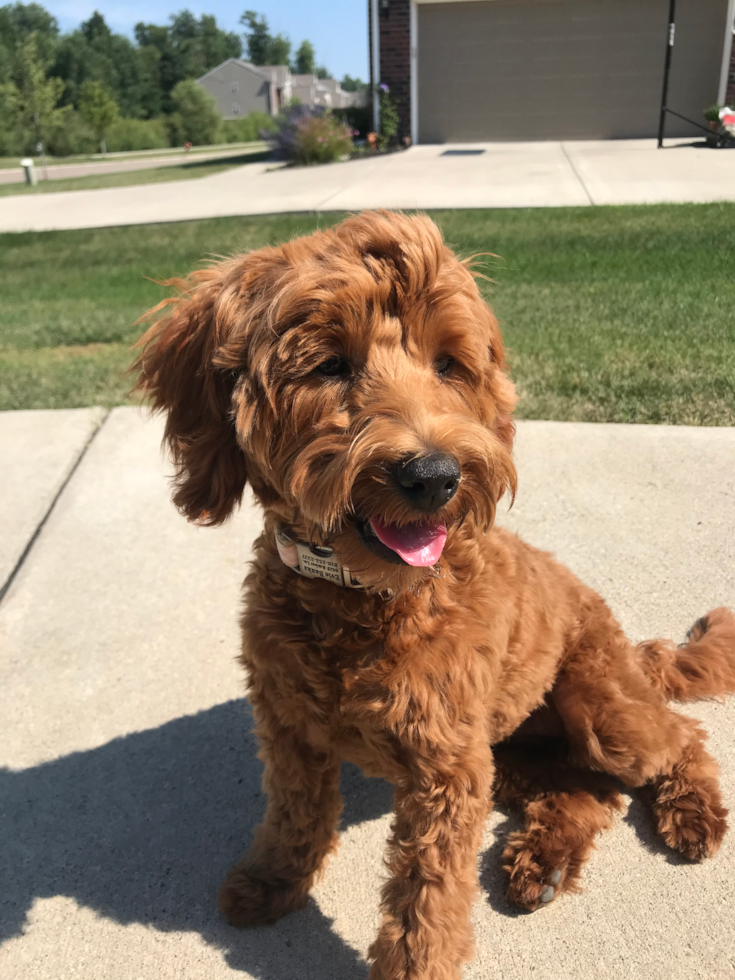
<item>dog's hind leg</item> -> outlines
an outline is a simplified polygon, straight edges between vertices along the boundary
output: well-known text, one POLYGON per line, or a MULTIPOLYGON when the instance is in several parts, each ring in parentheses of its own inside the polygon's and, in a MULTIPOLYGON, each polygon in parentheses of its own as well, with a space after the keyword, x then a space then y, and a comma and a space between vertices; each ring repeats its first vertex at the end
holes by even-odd
POLYGON ((670 710, 661 695, 663 686, 652 681, 641 665, 641 653, 630 644, 607 607, 597 597, 584 611, 581 626, 552 690, 552 700, 563 722, 577 762, 619 777, 630 787, 648 786, 658 828, 666 843, 692 860, 710 856, 717 852, 727 827, 717 779, 717 765, 704 748, 704 734, 695 721, 670 710))
POLYGON ((520 810, 524 818, 524 829, 509 835, 504 855, 504 869, 509 875, 508 900, 530 911, 547 904, 565 892, 578 891, 582 868, 594 846, 596 835, 610 827, 615 813, 622 807, 622 799, 615 780, 605 774, 572 768, 564 758, 564 746, 551 741, 537 745, 505 743, 495 747, 496 771, 494 786, 495 800, 520 810))

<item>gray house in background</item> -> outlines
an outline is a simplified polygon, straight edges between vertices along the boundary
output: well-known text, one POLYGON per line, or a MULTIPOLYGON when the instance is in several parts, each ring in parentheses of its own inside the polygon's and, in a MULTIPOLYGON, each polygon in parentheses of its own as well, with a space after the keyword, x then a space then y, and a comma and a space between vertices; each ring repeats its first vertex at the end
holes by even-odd
POLYGON ((278 89, 269 72, 240 59, 231 58, 216 67, 198 79, 197 83, 212 95, 223 118, 227 120, 236 119, 256 110, 274 116, 279 110, 278 89))
POLYGON ((256 66, 240 59, 231 58, 211 70, 196 81, 212 95, 223 118, 227 120, 236 119, 255 110, 274 115, 281 111, 282 107, 293 99, 309 106, 321 105, 330 108, 339 109, 362 103, 363 93, 344 92, 336 79, 320 79, 314 75, 293 75, 286 65, 256 66))

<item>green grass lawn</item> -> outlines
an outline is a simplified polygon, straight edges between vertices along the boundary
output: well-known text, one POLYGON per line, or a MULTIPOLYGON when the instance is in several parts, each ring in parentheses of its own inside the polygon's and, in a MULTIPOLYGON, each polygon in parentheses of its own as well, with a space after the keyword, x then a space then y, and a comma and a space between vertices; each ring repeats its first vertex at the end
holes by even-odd
MULTIPOLYGON (((735 204, 550 209, 445 211, 433 213, 448 242, 463 255, 490 250, 500 258, 486 259, 483 271, 495 281, 480 284, 501 320, 513 375, 520 391, 519 417, 571 420, 735 425, 735 204)), ((342 214, 229 218, 165 225, 0 236, 0 409, 112 405, 128 401, 130 346, 142 331, 133 322, 166 293, 150 280, 185 273, 211 256, 259 247, 336 223, 342 214)))
POLYGON ((206 160, 189 160, 183 163, 164 164, 155 168, 96 174, 76 177, 44 180, 40 171, 38 185, 30 186, 22 183, 0 184, 0 196, 7 196, 52 193, 67 191, 138 185, 192 179, 216 174, 240 165, 269 159, 271 152, 259 148, 206 160))

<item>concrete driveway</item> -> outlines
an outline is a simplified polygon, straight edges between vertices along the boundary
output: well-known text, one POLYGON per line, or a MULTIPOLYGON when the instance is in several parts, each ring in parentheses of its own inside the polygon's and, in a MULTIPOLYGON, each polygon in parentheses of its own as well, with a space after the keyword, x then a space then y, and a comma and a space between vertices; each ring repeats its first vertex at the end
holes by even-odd
POLYGON ((309 168, 283 168, 261 163, 248 164, 217 175, 194 181, 0 198, 0 231, 14 232, 142 224, 212 217, 299 211, 354 210, 379 207, 416 209, 515 207, 722 201, 735 201, 735 152, 675 144, 658 151, 654 140, 555 142, 416 146, 405 152, 309 168))
MULTIPOLYGON (((0 482, 0 513, 12 515, 1 529, 2 576, 11 582, 0 606, 0 976, 38 980, 149 980, 355 980, 367 976, 363 958, 376 926, 382 850, 389 826, 390 791, 346 766, 342 782, 346 803, 341 847, 306 909, 267 929, 237 932, 215 912, 217 884, 243 849, 264 805, 237 656, 239 589, 260 517, 249 502, 227 527, 215 530, 188 526, 168 503, 167 467, 159 452, 161 427, 130 407, 109 412, 0 414, 0 442, 5 470, 23 478, 0 482)), ((666 634, 679 638, 698 615, 717 604, 735 605, 735 430, 525 422, 518 431, 519 498, 504 522, 538 545, 551 549, 605 595, 633 638, 666 634)), ((489 820, 481 863, 482 890, 474 909, 478 954, 465 971, 466 980, 542 978, 558 980, 731 980, 735 975, 735 917, 732 912, 735 832, 731 832, 716 860, 689 866, 661 847, 636 799, 602 839, 585 875, 585 891, 532 915, 517 914, 506 905, 500 863, 503 837, 516 821, 500 811, 489 820)), ((710 732, 710 747, 721 764, 725 803, 735 807, 735 698, 730 703, 689 706, 710 732)))

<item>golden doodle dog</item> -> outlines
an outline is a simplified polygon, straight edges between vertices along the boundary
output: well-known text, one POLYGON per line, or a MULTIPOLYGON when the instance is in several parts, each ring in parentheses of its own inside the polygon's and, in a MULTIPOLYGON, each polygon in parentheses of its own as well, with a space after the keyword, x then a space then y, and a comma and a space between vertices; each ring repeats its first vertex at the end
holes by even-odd
POLYGON ((242 660, 257 724, 269 804, 250 849, 223 883, 219 907, 235 925, 265 924, 301 907, 338 839, 340 761, 347 760, 392 783, 396 795, 379 932, 370 950, 372 980, 456 980, 473 949, 469 910, 477 890, 477 852, 493 797, 523 809, 525 828, 510 837, 504 857, 511 901, 532 910, 575 888, 596 836, 621 805, 620 786, 645 787, 658 830, 667 844, 694 861, 715 854, 727 828, 714 763, 697 722, 670 710, 666 701, 713 697, 735 689, 735 615, 720 607, 698 621, 682 647, 659 639, 632 646, 601 597, 551 558, 493 524, 498 500, 517 483, 512 459, 514 388, 507 375, 498 324, 479 293, 468 263, 456 259, 429 218, 374 212, 354 216, 329 230, 218 262, 174 283, 179 293, 150 312, 156 321, 141 340, 139 387, 166 416, 165 438, 176 463, 174 503, 188 519, 214 525, 227 520, 249 483, 266 516, 246 588, 242 660))

